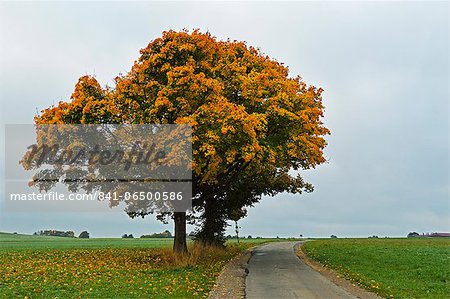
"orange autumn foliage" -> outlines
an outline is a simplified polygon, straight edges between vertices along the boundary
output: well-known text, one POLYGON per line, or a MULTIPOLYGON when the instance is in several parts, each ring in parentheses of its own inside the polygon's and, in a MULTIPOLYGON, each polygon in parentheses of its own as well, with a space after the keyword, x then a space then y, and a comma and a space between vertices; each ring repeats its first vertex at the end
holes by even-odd
MULTIPOLYGON (((232 169, 271 176, 276 173, 289 178, 289 169, 309 169, 325 162, 323 151, 326 145, 324 136, 330 132, 322 125, 323 109, 321 95, 322 89, 307 85, 298 77, 290 77, 288 68, 243 42, 218 40, 209 34, 195 31, 165 31, 161 37, 154 40, 141 50, 141 55, 128 74, 115 77, 116 88, 102 88, 94 77, 86 76, 80 78, 69 102, 60 102, 57 106, 46 109, 35 119, 36 123, 130 123, 134 124, 161 123, 191 124, 193 129, 193 175, 200 184, 215 184, 232 169)), ((284 189, 289 191, 292 183, 288 178, 285 183, 284 189)))

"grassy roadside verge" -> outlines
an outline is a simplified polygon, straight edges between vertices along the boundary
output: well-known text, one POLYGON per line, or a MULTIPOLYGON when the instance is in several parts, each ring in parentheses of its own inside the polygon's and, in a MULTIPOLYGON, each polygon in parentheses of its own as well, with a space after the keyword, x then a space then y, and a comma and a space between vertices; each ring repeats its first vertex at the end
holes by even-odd
POLYGON ((303 245, 303 250, 307 256, 327 267, 332 269, 353 282, 386 298, 448 298, 450 291, 450 239, 343 239, 331 240, 310 241, 303 245))
POLYGON ((0 298, 206 298, 224 265, 243 250, 252 246, 270 241, 271 239, 246 240, 238 245, 231 241, 226 249, 212 248, 201 248, 190 242, 189 247, 189 255, 181 258, 173 254, 171 250, 172 240, 124 239, 91 239, 87 240, 50 237, 39 237, 4 234, 0 239, 0 298))

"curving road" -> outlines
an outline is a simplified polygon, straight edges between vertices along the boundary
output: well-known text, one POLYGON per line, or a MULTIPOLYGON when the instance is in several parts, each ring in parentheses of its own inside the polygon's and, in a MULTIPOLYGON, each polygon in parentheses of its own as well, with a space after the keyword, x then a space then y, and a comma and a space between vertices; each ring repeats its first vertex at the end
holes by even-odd
POLYGON ((249 273, 246 279, 246 298, 251 299, 299 298, 306 299, 314 298, 337 299, 355 299, 357 298, 331 282, 323 276, 302 262, 294 253, 294 246, 299 242, 282 242, 278 243, 272 243, 256 248, 248 266, 249 273))

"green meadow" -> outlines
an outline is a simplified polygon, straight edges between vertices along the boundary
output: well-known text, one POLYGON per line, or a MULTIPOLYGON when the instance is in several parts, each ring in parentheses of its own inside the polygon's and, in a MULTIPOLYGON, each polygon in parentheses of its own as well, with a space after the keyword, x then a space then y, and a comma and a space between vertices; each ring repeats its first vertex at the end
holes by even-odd
POLYGON ((137 247, 156 248, 171 247, 174 239, 168 238, 136 238, 132 239, 118 238, 99 238, 83 239, 46 236, 19 235, 4 233, 0 233, 0 250, 34 250, 57 249, 70 249, 109 248, 130 248, 137 247))
POLYGON ((346 278, 361 286, 386 298, 450 298, 450 238, 412 238, 410 239, 335 239, 319 240, 308 242, 302 246, 302 250, 311 258, 336 271, 346 278))

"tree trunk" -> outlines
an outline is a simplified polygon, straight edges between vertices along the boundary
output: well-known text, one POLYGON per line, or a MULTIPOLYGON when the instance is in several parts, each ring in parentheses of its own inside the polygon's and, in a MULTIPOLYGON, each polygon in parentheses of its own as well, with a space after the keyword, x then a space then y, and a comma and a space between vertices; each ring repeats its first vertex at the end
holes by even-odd
POLYGON ((224 234, 226 225, 226 221, 224 216, 220 209, 218 208, 217 203, 210 200, 205 203, 204 211, 201 217, 203 221, 201 227, 200 231, 197 233, 196 238, 201 244, 208 246, 216 246, 223 247, 225 243, 225 238, 224 234))
POLYGON ((180 253, 182 254, 187 253, 186 232, 186 212, 174 212, 174 218, 175 234, 174 238, 173 251, 176 253, 180 253))

